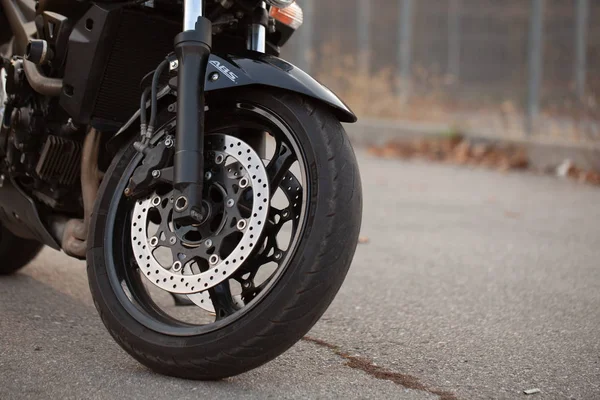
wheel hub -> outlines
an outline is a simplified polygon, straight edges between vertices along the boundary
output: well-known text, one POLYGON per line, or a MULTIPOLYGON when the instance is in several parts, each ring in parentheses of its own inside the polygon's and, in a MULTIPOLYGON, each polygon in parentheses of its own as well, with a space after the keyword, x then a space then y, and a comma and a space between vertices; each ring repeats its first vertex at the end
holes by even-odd
POLYGON ((142 272, 150 282, 164 290, 174 293, 187 295, 198 305, 207 309, 211 308, 207 290, 219 284, 234 274, 259 244, 259 239, 266 224, 270 205, 270 192, 266 170, 260 157, 250 146, 237 138, 228 135, 214 134, 206 137, 206 164, 207 178, 205 184, 205 219, 197 225, 179 226, 174 223, 172 218, 174 203, 172 191, 164 192, 157 191, 135 202, 131 223, 131 240, 134 256, 142 272))

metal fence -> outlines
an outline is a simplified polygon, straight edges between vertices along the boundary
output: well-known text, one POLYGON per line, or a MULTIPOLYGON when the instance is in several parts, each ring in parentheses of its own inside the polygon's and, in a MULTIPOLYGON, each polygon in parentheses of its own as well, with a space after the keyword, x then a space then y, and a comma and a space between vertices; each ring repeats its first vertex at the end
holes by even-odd
POLYGON ((600 0, 297 0, 305 12, 305 24, 283 54, 294 63, 315 75, 334 90, 341 93, 364 116, 405 119, 443 120, 488 125, 490 118, 500 119, 499 129, 517 134, 546 134, 550 131, 592 139, 599 139, 597 100, 600 94, 600 28, 600 0))

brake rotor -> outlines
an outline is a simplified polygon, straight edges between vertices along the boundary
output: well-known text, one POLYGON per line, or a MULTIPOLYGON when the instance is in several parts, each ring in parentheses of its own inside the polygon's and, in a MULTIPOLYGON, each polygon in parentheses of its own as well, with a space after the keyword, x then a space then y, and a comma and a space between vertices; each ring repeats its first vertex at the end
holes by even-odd
POLYGON ((209 215, 199 225, 177 226, 172 219, 173 200, 171 192, 155 192, 135 203, 131 223, 131 241, 134 255, 141 271, 152 284, 171 293, 186 295, 199 306, 210 311, 214 310, 207 291, 231 277, 250 255, 255 248, 260 246, 259 239, 266 224, 270 205, 270 191, 267 173, 260 157, 249 145, 237 138, 221 134, 207 135, 205 150, 207 156, 205 162, 205 187, 203 210, 209 215), (161 248, 170 250, 171 258, 166 260, 157 254, 161 248))
POLYGON ((4 67, 0 67, 0 125, 4 123, 5 104, 8 98, 6 91, 7 75, 6 71, 4 67))

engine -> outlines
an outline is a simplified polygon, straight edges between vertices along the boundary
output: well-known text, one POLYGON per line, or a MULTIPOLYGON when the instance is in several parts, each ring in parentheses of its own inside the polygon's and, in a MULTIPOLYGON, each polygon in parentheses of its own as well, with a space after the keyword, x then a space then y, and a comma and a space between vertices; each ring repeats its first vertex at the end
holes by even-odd
POLYGON ((4 177, 8 174, 29 194, 53 209, 75 212, 81 209, 80 182, 80 168, 82 145, 82 132, 60 110, 56 101, 49 101, 35 94, 26 81, 22 66, 23 60, 14 56, 10 61, 5 61, 3 68, 5 72, 2 76, 5 80, 4 84, 5 90, 3 94, 6 99, 3 122, 0 131, 0 154, 2 161, 0 168, 4 177))

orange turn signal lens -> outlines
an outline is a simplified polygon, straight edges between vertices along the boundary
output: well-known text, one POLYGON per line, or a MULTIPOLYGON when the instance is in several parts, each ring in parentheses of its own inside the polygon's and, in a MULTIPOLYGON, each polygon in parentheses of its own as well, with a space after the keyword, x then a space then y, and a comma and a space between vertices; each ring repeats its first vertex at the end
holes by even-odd
POLYGON ((271 7, 270 16, 281 23, 290 27, 294 29, 298 29, 302 25, 303 21, 303 12, 300 6, 295 3, 285 8, 271 7))

